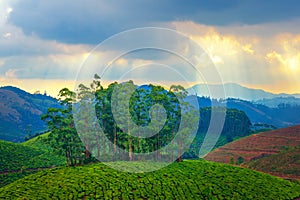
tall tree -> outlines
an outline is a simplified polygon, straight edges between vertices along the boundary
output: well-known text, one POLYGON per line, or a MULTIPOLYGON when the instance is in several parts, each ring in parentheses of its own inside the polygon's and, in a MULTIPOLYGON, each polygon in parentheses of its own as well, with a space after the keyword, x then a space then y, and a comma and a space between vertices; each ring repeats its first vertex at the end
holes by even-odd
MULTIPOLYGON (((184 147, 192 142, 191 139, 193 128, 193 123, 194 125, 196 119, 195 116, 196 112, 193 107, 189 103, 184 100, 187 96, 188 92, 180 85, 172 85, 170 88, 170 92, 174 93, 179 101, 180 102, 181 110, 185 114, 181 116, 180 114, 180 110, 177 110, 179 116, 180 115, 181 117, 181 120, 175 118, 173 122, 177 124, 181 123, 185 124, 177 134, 176 138, 177 154, 177 161, 180 162, 182 161, 182 155, 184 152, 184 147)), ((175 131, 174 129, 173 134, 175 131)))
POLYGON ((59 91, 59 101, 63 108, 49 108, 46 114, 41 117, 47 123, 50 130, 49 139, 50 144, 56 149, 65 155, 67 165, 71 166, 79 164, 83 162, 84 148, 80 139, 77 134, 74 123, 72 111, 72 105, 74 102, 75 97, 75 93, 66 88, 59 91))

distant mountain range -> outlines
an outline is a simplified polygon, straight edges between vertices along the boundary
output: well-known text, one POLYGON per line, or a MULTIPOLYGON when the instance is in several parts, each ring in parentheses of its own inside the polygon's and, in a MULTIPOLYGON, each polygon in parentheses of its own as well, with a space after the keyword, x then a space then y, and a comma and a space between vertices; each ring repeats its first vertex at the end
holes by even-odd
POLYGON ((295 106, 300 105, 300 98, 297 98, 293 96, 289 97, 277 97, 269 99, 262 99, 254 101, 253 102, 257 104, 262 104, 272 108, 288 106, 295 106))
POLYGON ((16 142, 23 141, 26 135, 32 135, 38 132, 46 130, 47 128, 46 124, 40 119, 41 115, 47 112, 47 109, 51 107, 58 107, 59 105, 56 99, 46 95, 36 94, 31 94, 24 91, 15 87, 7 86, 0 88, 0 140, 5 140, 12 141, 16 142))
MULTIPOLYGON (((249 118, 252 124, 258 124, 260 127, 265 125, 270 127, 269 125, 273 126, 277 128, 291 126, 300 124, 300 104, 295 105, 285 104, 281 104, 275 107, 271 107, 258 103, 239 99, 229 98, 225 100, 223 99, 211 99, 207 97, 198 97, 198 107, 202 107, 219 106, 230 108, 238 109, 239 110, 244 111, 249 118)), ((186 100, 196 107, 194 103, 192 96, 187 96, 186 100)))
MULTIPOLYGON (((26 135, 34 135, 35 133, 43 131, 47 129, 46 125, 40 118, 42 114, 46 113, 48 108, 53 107, 59 107, 59 102, 55 99, 46 95, 28 93, 16 87, 7 86, 7 87, 0 87, 0 140, 4 140, 16 142, 23 141, 26 135)), ((255 100, 250 101, 242 100, 242 96, 238 94, 237 98, 233 98, 218 100, 213 100, 203 97, 197 97, 199 102, 199 107, 208 107, 212 105, 212 101, 214 106, 226 106, 229 108, 233 108, 244 111, 251 121, 252 124, 259 124, 259 126, 270 125, 279 128, 300 124, 300 99, 295 97, 292 95, 284 97, 267 98, 254 101, 255 100)), ((257 95, 260 94, 268 94, 268 97, 274 96, 276 94, 267 93, 261 90, 258 90, 246 88, 245 91, 249 91, 248 94, 249 99, 251 91, 257 95)), ((231 84, 233 87, 244 88, 235 84, 231 84)), ((197 85, 196 88, 200 89, 204 85, 197 85)), ((207 96, 202 93, 198 93, 199 95, 207 96)), ((230 84, 226 84, 225 89, 228 85, 230 84)))
POLYGON ((215 98, 217 99, 224 98, 224 94, 225 94, 225 98, 232 98, 241 99, 249 101, 255 101, 259 100, 276 98, 281 97, 291 97, 300 98, 300 94, 287 94, 283 93, 279 94, 276 94, 259 89, 253 89, 245 87, 235 83, 225 83, 224 85, 218 84, 212 84, 208 85, 204 84, 199 84, 193 86, 193 87, 186 89, 188 90, 190 94, 194 94, 194 90, 197 94, 197 96, 202 96, 215 98), (213 92, 214 96, 212 96, 210 90, 214 91, 213 92))

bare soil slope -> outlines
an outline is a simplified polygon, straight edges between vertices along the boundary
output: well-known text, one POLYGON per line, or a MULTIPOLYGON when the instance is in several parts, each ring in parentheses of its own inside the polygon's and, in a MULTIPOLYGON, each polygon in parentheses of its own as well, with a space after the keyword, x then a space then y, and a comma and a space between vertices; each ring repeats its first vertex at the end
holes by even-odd
POLYGON ((256 134, 246 137, 228 144, 213 151, 206 156, 205 159, 211 161, 224 163, 237 162, 239 158, 243 161, 242 165, 253 169, 286 178, 293 178, 300 179, 300 157, 299 153, 300 143, 300 125, 256 134))

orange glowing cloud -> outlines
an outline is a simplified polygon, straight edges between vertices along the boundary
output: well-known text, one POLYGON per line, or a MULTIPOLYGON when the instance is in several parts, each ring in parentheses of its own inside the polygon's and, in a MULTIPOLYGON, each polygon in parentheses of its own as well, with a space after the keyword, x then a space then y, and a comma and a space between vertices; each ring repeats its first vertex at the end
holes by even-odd
POLYGON ((172 24, 178 31, 183 32, 205 49, 215 64, 225 82, 235 82, 250 86, 259 86, 263 89, 276 92, 280 90, 286 92, 300 92, 300 88, 296 86, 300 85, 300 34, 282 33, 277 33, 265 35, 268 25, 272 28, 274 24, 255 25, 254 27, 248 26, 229 26, 225 27, 209 26, 198 24, 190 21, 188 22, 173 22, 172 24), (251 29, 256 30, 250 32, 251 29))
POLYGON ((284 34, 283 34, 276 37, 276 49, 266 54, 266 58, 270 63, 275 64, 279 64, 283 71, 287 73, 292 72, 296 72, 294 71, 300 72, 300 35, 284 34))

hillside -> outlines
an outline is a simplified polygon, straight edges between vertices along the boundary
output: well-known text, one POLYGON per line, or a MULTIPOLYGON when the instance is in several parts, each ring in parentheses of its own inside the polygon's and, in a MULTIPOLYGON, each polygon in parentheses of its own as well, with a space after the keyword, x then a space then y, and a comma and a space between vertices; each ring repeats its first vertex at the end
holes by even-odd
POLYGON ((269 107, 274 108, 279 107, 283 105, 287 105, 294 106, 300 105, 300 101, 299 97, 297 98, 293 96, 291 97, 277 97, 269 99, 261 99, 254 102, 257 104, 262 104, 269 107))
POLYGON ((228 144, 213 151, 206 156, 205 159, 211 161, 226 163, 230 163, 232 158, 234 158, 235 163, 239 158, 244 162, 243 165, 257 170, 283 177, 287 177, 300 179, 300 158, 299 154, 300 138, 300 126, 295 126, 287 128, 280 129, 262 133, 252 135, 233 142, 228 144))
POLYGON ((297 147, 288 149, 276 154, 270 156, 266 156, 258 159, 252 160, 245 165, 249 167, 249 168, 264 172, 269 173, 273 175, 280 176, 284 178, 291 179, 300 179, 300 148, 299 146, 297 147))
POLYGON ((253 124, 257 123, 260 124, 267 124, 272 125, 278 128, 280 128, 292 126, 299 124, 300 124, 300 106, 298 105, 294 105, 294 106, 283 104, 276 107, 270 107, 263 105, 237 99, 227 99, 227 100, 222 103, 222 104, 228 108, 233 108, 241 110, 245 112, 253 124))
MULTIPOLYGON (((207 97, 198 97, 198 106, 202 108, 205 107, 209 107, 212 105, 225 107, 229 109, 237 109, 246 113, 253 125, 254 124, 262 124, 260 125, 266 124, 274 126, 278 128, 282 128, 296 125, 300 124, 300 105, 293 103, 289 104, 288 102, 279 104, 274 107, 269 107, 265 105, 256 102, 252 102, 244 100, 231 98, 225 99, 227 100, 222 99, 216 100, 218 99, 211 99, 207 97)), ((187 97, 187 101, 191 103, 195 106, 191 100, 191 96, 187 97)), ((300 99, 298 99, 298 100, 300 104, 300 99)), ((273 99, 268 99, 271 101, 273 99)))
POLYGON ((43 142, 42 138, 48 135, 44 135, 32 139, 24 143, 14 143, 0 140, 0 187, 14 181, 24 176, 44 168, 65 165, 65 158, 62 156, 56 154, 48 145, 43 142))
POLYGON ((25 145, 12 143, 13 142, 0 141, 0 170, 2 173, 7 172, 9 172, 21 170, 21 168, 28 168, 29 165, 31 165, 31 160, 38 156, 39 156, 43 153, 37 149, 26 146, 25 145))
POLYGON ((56 99, 45 95, 37 94, 31 94, 17 88, 9 86, 0 88, 0 140, 4 140, 16 142, 23 141, 26 135, 32 135, 38 132, 46 130, 47 128, 44 122, 40 119, 41 115, 45 113, 49 107, 58 107, 59 105, 56 99))
MULTIPOLYGON (((0 198, 43 199, 148 199, 293 199, 300 196, 300 185, 265 174, 233 166, 202 161, 186 161, 181 163, 174 163, 167 167, 155 172, 147 173, 136 173, 132 174, 123 172, 118 172, 101 163, 79 167, 64 167, 41 171, 37 173, 16 181, 0 189, 0 198)), ((152 163, 134 163, 135 166, 144 167, 152 163)))

